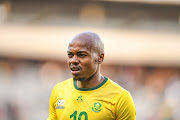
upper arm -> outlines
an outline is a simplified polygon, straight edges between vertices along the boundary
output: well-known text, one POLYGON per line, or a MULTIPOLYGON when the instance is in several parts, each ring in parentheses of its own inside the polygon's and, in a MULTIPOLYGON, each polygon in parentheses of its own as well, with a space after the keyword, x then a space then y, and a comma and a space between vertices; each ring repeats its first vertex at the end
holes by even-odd
POLYGON ((126 91, 122 94, 124 95, 121 95, 117 103, 116 108, 116 120, 136 120, 136 112, 134 103, 132 98, 129 92, 127 91, 126 91))
POLYGON ((57 120, 56 111, 54 102, 55 100, 56 87, 54 87, 52 92, 51 95, 49 103, 49 116, 47 120, 57 120))

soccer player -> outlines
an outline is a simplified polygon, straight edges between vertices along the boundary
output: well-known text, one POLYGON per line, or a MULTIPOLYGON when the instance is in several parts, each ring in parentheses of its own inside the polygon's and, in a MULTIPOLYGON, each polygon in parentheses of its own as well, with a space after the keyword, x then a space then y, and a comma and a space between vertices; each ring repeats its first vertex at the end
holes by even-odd
POLYGON ((70 41, 67 52, 69 58, 68 63, 71 72, 73 77, 57 84, 56 85, 53 90, 50 98, 49 115, 48 120, 135 120, 136 112, 134 103, 132 98, 129 92, 105 76, 101 75, 100 71, 101 65, 104 59, 104 45, 102 41, 99 36, 95 33, 89 32, 85 32, 77 35, 70 41))

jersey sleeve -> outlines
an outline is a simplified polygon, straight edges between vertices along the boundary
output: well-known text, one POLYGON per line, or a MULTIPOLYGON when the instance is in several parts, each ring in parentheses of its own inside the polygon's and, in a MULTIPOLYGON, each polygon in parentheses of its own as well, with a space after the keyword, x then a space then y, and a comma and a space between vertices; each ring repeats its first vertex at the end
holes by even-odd
POLYGON ((120 97, 117 103, 115 110, 116 114, 116 118, 118 118, 115 120, 136 120, 136 112, 134 103, 132 98, 129 92, 127 91, 125 91, 120 97))
POLYGON ((49 103, 49 116, 47 120, 57 120, 56 111, 54 101, 55 101, 56 87, 56 85, 53 89, 53 91, 52 91, 49 103))

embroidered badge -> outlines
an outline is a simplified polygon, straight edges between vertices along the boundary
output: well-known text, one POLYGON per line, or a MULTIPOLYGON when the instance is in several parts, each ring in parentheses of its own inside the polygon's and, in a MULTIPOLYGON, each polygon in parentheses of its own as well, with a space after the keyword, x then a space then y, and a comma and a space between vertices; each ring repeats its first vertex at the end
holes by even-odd
POLYGON ((92 107, 92 111, 96 112, 100 112, 101 111, 101 107, 102 105, 98 102, 93 104, 95 105, 92 107))
POLYGON ((63 99, 59 99, 61 100, 58 100, 56 109, 64 109, 63 105, 65 104, 65 100, 63 99))

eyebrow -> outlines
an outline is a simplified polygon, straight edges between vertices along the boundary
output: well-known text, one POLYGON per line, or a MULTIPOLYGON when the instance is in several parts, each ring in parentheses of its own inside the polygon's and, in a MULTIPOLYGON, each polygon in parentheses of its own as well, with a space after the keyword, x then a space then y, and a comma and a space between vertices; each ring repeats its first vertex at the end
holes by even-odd
MULTIPOLYGON (((85 51, 79 51, 77 52, 78 54, 83 53, 88 53, 85 51)), ((71 51, 67 51, 67 53, 73 53, 71 51)))

